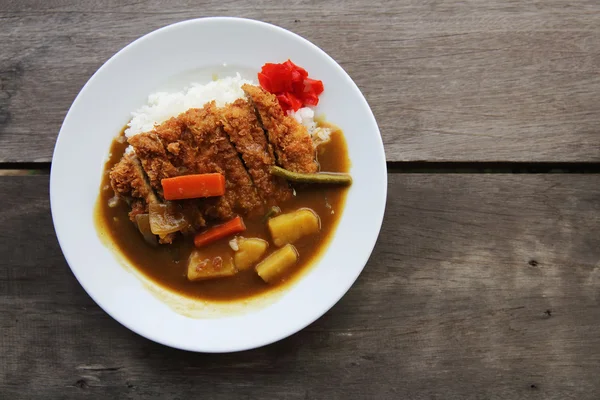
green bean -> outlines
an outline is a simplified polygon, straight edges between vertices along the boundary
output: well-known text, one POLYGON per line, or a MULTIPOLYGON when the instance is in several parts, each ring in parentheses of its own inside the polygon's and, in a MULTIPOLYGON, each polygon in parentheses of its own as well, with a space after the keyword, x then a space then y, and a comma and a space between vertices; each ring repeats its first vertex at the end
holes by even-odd
POLYGON ((277 166, 271 166, 270 170, 271 174, 284 178, 289 181, 303 183, 333 184, 334 185, 350 185, 352 182, 352 178, 350 175, 341 173, 300 173, 287 170, 277 166))
POLYGON ((262 219, 263 224, 264 223, 267 222, 270 218, 281 213, 281 209, 280 208, 276 206, 272 206, 262 219))

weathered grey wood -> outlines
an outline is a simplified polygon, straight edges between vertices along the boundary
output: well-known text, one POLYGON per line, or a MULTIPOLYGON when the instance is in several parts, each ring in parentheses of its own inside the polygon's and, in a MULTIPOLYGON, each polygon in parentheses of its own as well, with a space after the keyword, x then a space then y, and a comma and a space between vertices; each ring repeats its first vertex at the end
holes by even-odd
POLYGON ((105 398, 313 399, 597 399, 600 382, 600 175, 409 175, 391 174, 385 223, 371 260, 353 288, 329 313, 303 331, 271 346, 238 354, 208 355, 188 353, 157 345, 126 330, 99 309, 80 287, 63 259, 53 231, 49 210, 47 176, 0 177, 0 327, 0 397, 13 400, 37 398, 105 398))
POLYGON ((484 1, 348 0, 292 0, 281 3, 270 1, 160 1, 136 2, 84 0, 16 1, 2 0, 0 4, 0 161, 49 161, 56 136, 63 118, 80 88, 101 64, 122 47, 138 37, 161 26, 189 18, 220 15, 242 16, 271 22, 303 35, 333 56, 351 75, 365 94, 380 124, 389 161, 415 160, 478 161, 600 161, 600 3, 595 0, 578 1, 556 0, 539 1, 491 0, 484 1))

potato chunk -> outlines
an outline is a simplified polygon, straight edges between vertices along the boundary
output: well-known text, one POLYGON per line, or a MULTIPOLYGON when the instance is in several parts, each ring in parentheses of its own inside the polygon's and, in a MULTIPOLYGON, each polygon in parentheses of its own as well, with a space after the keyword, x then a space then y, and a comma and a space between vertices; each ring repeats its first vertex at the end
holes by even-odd
POLYGON ((298 259, 298 253, 295 247, 290 244, 288 244, 277 250, 271 254, 256 266, 256 270, 259 276, 266 282, 271 282, 275 280, 288 270, 294 265, 295 265, 298 259))
POLYGON ((236 267, 240 270, 245 270, 253 266, 265 253, 268 247, 268 242, 258 238, 246 238, 240 237, 236 239, 238 249, 234 255, 234 262, 236 267))
POLYGON ((293 212, 280 215, 276 217, 269 219, 268 226, 275 245, 279 247, 289 243, 293 243, 302 237, 307 235, 316 233, 320 231, 320 220, 318 216, 313 210, 306 208, 302 208, 293 212))
POLYGON ((235 275, 238 271, 234 265, 232 258, 228 256, 223 257, 219 256, 213 257, 206 257, 199 250, 194 250, 190 255, 188 262, 187 276, 189 281, 196 281, 203 280, 226 277, 235 275))

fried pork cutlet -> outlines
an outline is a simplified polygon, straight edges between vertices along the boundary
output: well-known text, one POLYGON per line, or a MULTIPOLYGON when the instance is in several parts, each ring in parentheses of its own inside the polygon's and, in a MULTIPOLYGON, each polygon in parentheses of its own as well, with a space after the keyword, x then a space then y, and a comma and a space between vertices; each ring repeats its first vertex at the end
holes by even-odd
POLYGON ((264 212, 264 206, 253 184, 251 179, 238 154, 221 126, 219 111, 214 102, 210 102, 202 108, 191 109, 180 115, 179 119, 185 124, 192 139, 189 141, 195 145, 196 155, 191 159, 186 161, 186 165, 196 163, 196 173, 220 172, 226 177, 226 193, 220 198, 229 203, 234 212, 244 215, 256 215, 264 212))
MULTIPOLYGON (((240 99, 223 108, 217 108, 213 101, 202 108, 191 109, 157 126, 151 131, 129 137, 129 144, 135 149, 135 154, 126 154, 111 172, 111 182, 116 193, 126 198, 133 207, 129 217, 135 220, 135 214, 148 212, 148 203, 163 202, 162 179, 183 175, 219 172, 225 176, 226 190, 223 196, 201 199, 193 199, 177 202, 178 210, 185 214, 191 232, 206 225, 206 220, 221 221, 230 219, 237 214, 246 216, 264 213, 266 205, 276 205, 292 198, 292 190, 286 181, 270 174, 269 168, 276 164, 297 172, 316 172, 318 168, 312 141, 305 128, 292 118, 285 115, 275 97, 256 86, 244 85, 244 89, 250 100, 240 99)), ((161 243, 172 239, 161 238, 161 243)))
POLYGON ((263 205, 242 162, 222 128, 217 109, 213 102, 200 109, 191 109, 176 118, 172 118, 157 127, 152 131, 131 137, 129 141, 142 161, 142 165, 147 173, 153 188, 160 194, 162 193, 160 181, 165 178, 187 174, 220 172, 226 177, 226 192, 224 196, 197 200, 198 205, 206 216, 214 220, 226 220, 232 218, 237 212, 244 215, 263 212, 263 205))
POLYGON ((160 135, 163 131, 163 127, 176 124, 176 120, 172 118, 152 131, 145 133, 133 136, 128 139, 129 144, 133 146, 136 154, 140 159, 142 166, 148 177, 151 185, 153 189, 162 196, 162 189, 161 180, 167 178, 180 175, 179 171, 174 166, 170 161, 168 157, 160 135))
MULTIPOLYGON (((130 138, 129 141, 142 161, 143 168, 148 174, 153 188, 162 195, 161 179, 188 174, 216 172, 224 173, 224 171, 208 157, 204 155, 201 147, 205 146, 179 117, 168 120, 158 126, 152 131, 136 135, 130 138)), ((226 193, 226 195, 216 198, 200 199, 187 201, 188 204, 195 204, 201 214, 205 214, 208 218, 225 220, 231 218, 234 214, 233 208, 232 193, 226 193)))
POLYGON ((318 165, 315 158, 315 150, 311 139, 305 127, 300 124, 294 119, 284 114, 276 97, 257 86, 245 84, 242 88, 256 109, 263 127, 267 133, 269 141, 273 147, 278 163, 284 168, 295 172, 308 173, 313 173, 318 171, 318 165))
MULTIPOLYGON (((132 222, 136 222, 135 215, 148 213, 148 205, 154 203, 160 202, 147 179, 139 159, 135 154, 126 154, 113 168, 110 172, 110 180, 113 190, 130 204, 131 208, 129 215, 132 222)), ((159 238, 161 243, 171 243, 175 237, 175 234, 169 234, 159 238)))
POLYGON ((132 210, 129 214, 131 220, 134 221, 136 215, 147 212, 148 208, 148 204, 158 201, 152 189, 146 179, 138 158, 133 154, 126 154, 113 168, 109 173, 111 185, 115 193, 131 202, 132 210))
POLYGON ((224 129, 235 148, 241 156, 248 171, 263 200, 269 205, 275 204, 286 201, 292 197, 292 191, 286 181, 271 174, 268 169, 276 164, 272 148, 267 141, 265 134, 257 119, 253 106, 243 99, 239 99, 220 110, 221 121, 224 129))
MULTIPOLYGON (((199 156, 198 149, 194 136, 179 118, 171 118, 158 126, 152 131, 136 135, 130 138, 129 142, 141 159, 143 168, 148 175, 152 187, 162 196, 162 179, 186 174, 212 172, 222 172, 215 165, 205 158, 199 156)), ((191 200, 187 204, 194 204, 201 214, 205 214, 207 218, 218 219, 227 219, 233 216, 233 208, 229 198, 224 196, 216 198, 191 200)))

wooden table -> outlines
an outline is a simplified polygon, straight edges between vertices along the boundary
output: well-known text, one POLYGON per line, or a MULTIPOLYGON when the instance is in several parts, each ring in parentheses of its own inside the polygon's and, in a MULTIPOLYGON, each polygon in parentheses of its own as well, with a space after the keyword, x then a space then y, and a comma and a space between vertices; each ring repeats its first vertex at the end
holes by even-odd
POLYGON ((596 0, 500 1, 335 0, 325 1, 191 1, 0 1, 0 290, 0 399, 130 398, 135 399, 597 399, 600 395, 600 169, 600 3, 596 0), (127 43, 154 29, 186 18, 230 14, 272 22, 302 35, 327 51, 350 73, 370 103, 382 130, 389 168, 389 193, 386 215, 379 241, 365 270, 348 294, 322 318, 294 336, 263 348, 235 354, 209 355, 183 352, 155 344, 127 330, 102 311, 81 288, 66 264, 54 235, 48 197, 48 176, 53 146, 63 117, 81 87, 100 65, 127 43))

